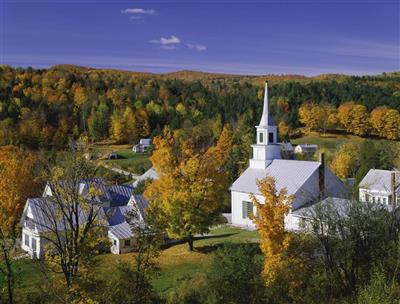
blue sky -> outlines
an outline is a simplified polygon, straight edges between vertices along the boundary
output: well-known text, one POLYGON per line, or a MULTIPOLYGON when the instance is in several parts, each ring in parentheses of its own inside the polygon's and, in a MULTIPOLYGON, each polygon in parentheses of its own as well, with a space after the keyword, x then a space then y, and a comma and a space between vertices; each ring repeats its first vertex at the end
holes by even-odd
POLYGON ((214 72, 246 74, 294 74, 315 75, 325 73, 370 74, 400 70, 399 40, 400 32, 400 1, 339 0, 273 1, 252 0, 246 1, 230 0, 121 1, 89 0, 40 0, 0 0, 1 20, 0 28, 1 40, 1 63, 16 66, 46 67, 66 63, 96 67, 155 72, 166 72, 185 69, 214 72))

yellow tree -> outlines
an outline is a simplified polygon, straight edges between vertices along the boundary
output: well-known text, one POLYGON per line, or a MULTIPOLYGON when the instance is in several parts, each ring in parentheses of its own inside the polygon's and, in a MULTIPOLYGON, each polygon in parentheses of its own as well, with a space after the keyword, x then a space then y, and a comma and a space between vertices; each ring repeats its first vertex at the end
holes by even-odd
POLYGON ((18 231, 18 225, 23 208, 25 203, 28 198, 37 194, 38 185, 33 172, 35 161, 34 157, 30 154, 11 146, 0 148, 0 241, 0 277, 3 276, 7 285, 8 303, 14 303, 14 274, 12 264, 12 255, 15 248, 18 231))
POLYGON ((347 131, 350 128, 352 120, 352 113, 354 105, 354 103, 352 102, 347 102, 345 103, 344 103, 339 106, 337 116, 340 123, 347 131))
POLYGON ((136 124, 136 134, 139 136, 143 136, 145 137, 150 135, 151 131, 150 129, 149 118, 147 111, 143 108, 142 107, 138 108, 135 114, 136 124))
POLYGON ((326 117, 324 117, 324 112, 322 108, 318 105, 313 103, 306 103, 301 106, 298 111, 299 111, 299 118, 300 122, 306 126, 309 130, 319 131, 322 129, 324 122, 325 119, 326 121, 326 117))
POLYGON ((225 164, 228 158, 232 144, 232 136, 230 131, 225 127, 216 145, 205 150, 196 150, 193 141, 175 137, 170 131, 165 131, 163 137, 154 138, 155 150, 151 158, 153 165, 159 176, 158 180, 152 181, 146 188, 144 195, 149 201, 149 212, 156 215, 158 222, 164 226, 169 237, 182 239, 188 242, 188 250, 193 251, 194 235, 206 233, 218 217, 224 196, 228 188, 228 176, 225 164))
POLYGON ((353 177, 359 165, 359 145, 352 143, 347 143, 342 146, 336 154, 335 154, 330 166, 332 170, 338 177, 343 178, 353 177))
POLYGON ((400 115, 398 111, 394 109, 389 109, 386 113, 384 117, 383 135, 388 139, 392 140, 396 140, 400 138, 400 115))
POLYGON ((388 108, 384 106, 383 107, 379 107, 374 109, 370 114, 370 122, 372 129, 374 133, 382 137, 384 137, 385 117, 388 110, 388 108))
POLYGON ((120 112, 119 111, 115 111, 111 118, 111 127, 110 133, 112 136, 112 138, 118 142, 124 142, 125 140, 125 126, 124 119, 120 112))
POLYGON ((349 130, 351 132, 354 134, 362 136, 367 134, 369 130, 369 115, 365 106, 357 104, 353 107, 351 115, 351 122, 349 130))
POLYGON ((285 231, 284 222, 285 216, 289 213, 294 197, 287 194, 286 188, 281 189, 278 193, 276 187, 276 183, 273 177, 268 176, 263 179, 257 181, 258 188, 264 199, 263 203, 259 201, 255 195, 251 195, 252 202, 256 206, 257 214, 253 219, 260 236, 260 247, 265 256, 265 260, 263 273, 267 286, 275 282, 275 281, 285 267, 285 256, 289 248, 292 238, 290 234, 285 231))
POLYGON ((339 106, 337 116, 339 121, 348 132, 358 135, 364 135, 368 133, 370 125, 369 124, 370 118, 366 108, 364 105, 356 104, 352 102, 348 102, 339 106))
POLYGON ((132 143, 137 141, 139 135, 136 128, 137 122, 135 115, 135 114, 131 108, 131 107, 127 106, 125 109, 123 116, 123 125, 124 123, 123 135, 124 141, 128 141, 128 142, 132 143))

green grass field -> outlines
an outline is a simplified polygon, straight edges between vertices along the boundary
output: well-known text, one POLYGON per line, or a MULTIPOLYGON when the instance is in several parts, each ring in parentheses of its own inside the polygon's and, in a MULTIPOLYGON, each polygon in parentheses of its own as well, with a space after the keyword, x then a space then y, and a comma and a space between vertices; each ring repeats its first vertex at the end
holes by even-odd
MULTIPOLYGON (((343 134, 334 134, 330 133, 324 134, 320 134, 313 132, 298 138, 290 140, 293 145, 302 144, 318 144, 318 150, 314 158, 316 160, 319 152, 324 152, 327 163, 330 163, 333 157, 336 152, 343 144, 352 142, 353 143, 360 143, 367 139, 358 136, 343 134)), ((382 142, 388 142, 393 144, 397 142, 381 139, 371 138, 370 140, 382 142)))
MULTIPOLYGON (((185 282, 207 271, 209 268, 213 252, 221 245, 228 242, 258 242, 258 233, 255 231, 249 231, 228 226, 221 226, 221 227, 213 229, 209 235, 197 238, 194 243, 195 248, 194 252, 188 252, 186 244, 178 244, 162 250, 161 254, 158 259, 160 269, 160 275, 153 281, 153 285, 156 291, 165 295, 178 288, 185 282)), ((18 275, 17 293, 28 293, 39 285, 41 281, 45 279, 44 274, 39 271, 40 263, 29 259, 15 261, 15 268, 18 275)), ((106 277, 119 261, 134 262, 134 252, 120 255, 106 254, 100 256, 99 269, 96 270, 100 276, 106 277)))
POLYGON ((146 171, 152 166, 148 153, 135 153, 129 150, 122 150, 118 151, 114 151, 121 157, 118 159, 108 160, 104 160, 103 163, 109 166, 118 168, 129 172, 141 175, 146 171))
POLYGON ((131 149, 131 145, 96 145, 93 150, 96 151, 102 163, 110 167, 114 167, 120 169, 136 174, 141 175, 152 166, 150 159, 149 160, 150 154, 148 153, 134 153, 131 149), (108 157, 111 152, 115 152, 119 158, 117 159, 108 160, 108 157))

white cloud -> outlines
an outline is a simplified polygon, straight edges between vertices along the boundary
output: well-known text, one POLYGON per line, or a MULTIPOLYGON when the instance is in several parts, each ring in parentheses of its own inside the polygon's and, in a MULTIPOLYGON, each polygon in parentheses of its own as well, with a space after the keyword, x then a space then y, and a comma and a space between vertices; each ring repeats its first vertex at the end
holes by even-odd
POLYGON ((205 45, 199 44, 188 43, 186 44, 189 49, 193 49, 200 52, 203 51, 204 51, 208 48, 205 45))
POLYGON ((156 15, 157 13, 157 11, 153 9, 134 8, 128 8, 123 10, 122 9, 121 13, 126 14, 134 14, 151 15, 156 15))
POLYGON ((167 37, 162 37, 158 39, 150 40, 149 42, 151 43, 164 45, 175 45, 180 43, 182 41, 179 38, 173 35, 172 34, 169 38, 167 37))

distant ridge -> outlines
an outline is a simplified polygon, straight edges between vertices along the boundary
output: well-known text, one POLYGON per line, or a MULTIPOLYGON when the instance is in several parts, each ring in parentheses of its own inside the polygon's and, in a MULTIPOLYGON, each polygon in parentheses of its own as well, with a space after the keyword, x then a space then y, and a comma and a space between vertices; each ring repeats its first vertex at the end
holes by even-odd
MULTIPOLYGON (((265 81, 275 82, 290 81, 308 82, 311 81, 330 81, 334 80, 339 81, 343 81, 352 77, 365 77, 363 76, 354 76, 342 74, 322 74, 314 76, 308 76, 293 74, 285 74, 277 75, 273 74, 257 75, 247 75, 207 72, 188 70, 184 70, 164 73, 142 72, 116 69, 100 68, 96 68, 70 64, 59 64, 51 67, 37 70, 44 70, 49 72, 54 71, 77 72, 92 73, 108 73, 117 75, 120 74, 141 77, 147 77, 161 79, 191 81, 213 81, 234 80, 242 82, 250 82, 257 85, 263 85, 265 81)), ((384 75, 387 77, 400 77, 400 72, 390 72, 385 74, 365 76, 368 77, 380 76, 384 75)))

